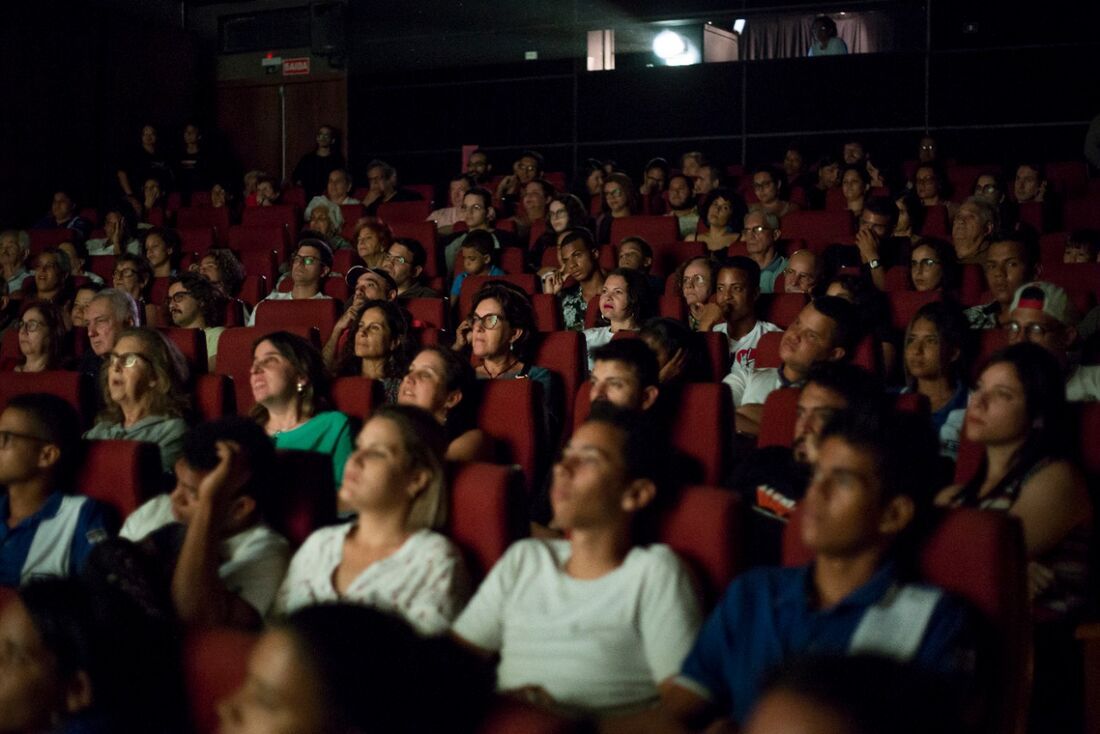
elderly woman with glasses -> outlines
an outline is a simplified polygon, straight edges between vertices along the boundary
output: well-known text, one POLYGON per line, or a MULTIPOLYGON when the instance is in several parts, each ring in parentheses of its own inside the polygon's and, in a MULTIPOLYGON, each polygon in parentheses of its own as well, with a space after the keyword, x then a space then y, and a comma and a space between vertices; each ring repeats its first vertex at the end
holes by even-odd
POLYGON ((185 385, 189 377, 185 359, 174 344, 154 329, 138 327, 123 329, 111 353, 107 354, 100 372, 101 391, 105 405, 95 424, 83 437, 90 439, 121 439, 156 443, 160 450, 162 469, 166 475, 172 473, 176 460, 180 457, 187 426, 183 418, 188 401, 185 385))
POLYGON ((141 325, 155 324, 157 317, 157 306, 149 302, 149 292, 151 288, 153 279, 153 271, 149 262, 144 256, 124 253, 117 257, 112 277, 113 287, 131 296, 139 307, 138 311, 141 325))

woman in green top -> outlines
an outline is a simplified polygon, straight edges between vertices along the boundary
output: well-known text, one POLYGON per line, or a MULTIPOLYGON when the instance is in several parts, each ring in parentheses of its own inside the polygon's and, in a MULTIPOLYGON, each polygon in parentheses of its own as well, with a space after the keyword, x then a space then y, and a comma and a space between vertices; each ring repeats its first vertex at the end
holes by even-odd
POLYGON ((273 439, 277 448, 318 452, 332 456, 334 482, 337 489, 341 485, 344 467, 352 448, 352 437, 348 417, 341 412, 330 410, 329 382, 320 353, 306 339, 281 331, 265 335, 254 344, 250 384, 256 404, 250 413, 273 439))

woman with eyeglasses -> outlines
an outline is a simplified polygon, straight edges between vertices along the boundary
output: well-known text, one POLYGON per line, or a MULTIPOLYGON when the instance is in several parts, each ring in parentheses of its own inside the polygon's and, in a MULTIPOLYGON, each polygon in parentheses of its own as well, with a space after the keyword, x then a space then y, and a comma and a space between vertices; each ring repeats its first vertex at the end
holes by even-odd
POLYGON ((380 381, 387 404, 396 402, 400 385, 408 362, 408 320, 400 308, 392 301, 373 299, 360 301, 356 296, 349 308, 337 323, 323 350, 326 366, 337 376, 360 376, 380 381), (343 347, 338 347, 343 338, 343 347))
MULTIPOLYGON (((580 199, 572 194, 557 194, 549 200, 547 211, 548 228, 531 244, 529 262, 533 270, 541 275, 544 271, 543 258, 547 249, 552 249, 556 254, 559 239, 563 233, 570 229, 581 227, 589 228, 589 218, 580 199)), ((546 272, 555 269, 554 265, 546 268, 546 272)))
POLYGON ((183 418, 188 402, 186 386, 189 376, 186 361, 175 345, 155 329, 136 327, 123 330, 113 349, 105 358, 100 373, 100 385, 105 405, 93 427, 83 435, 89 439, 122 439, 155 443, 159 446, 163 473, 171 474, 180 455, 187 426, 183 418))
POLYGON ((447 444, 444 458, 448 461, 490 461, 492 456, 490 439, 476 426, 475 383, 474 372, 468 361, 455 352, 443 346, 434 345, 425 347, 416 355, 400 385, 397 403, 403 405, 414 405, 430 412, 443 427, 447 444))
POLYGON ((606 177, 602 187, 604 212, 598 219, 596 232, 598 244, 609 244, 611 239, 611 227, 613 219, 628 217, 634 214, 637 208, 637 198, 634 185, 630 177, 622 173, 612 173, 606 177))
POLYGON ((702 231, 687 235, 684 241, 696 241, 704 243, 708 252, 724 256, 730 245, 740 240, 740 225, 744 217, 744 206, 739 197, 727 188, 719 187, 708 193, 700 209, 702 231))
POLYGON ((340 486, 346 461, 352 449, 352 437, 349 419, 345 414, 331 409, 330 383, 321 354, 305 339, 287 332, 274 332, 259 339, 253 346, 253 362, 250 375, 250 384, 255 404, 249 413, 274 440, 276 448, 312 451, 330 455, 332 459, 333 476, 336 488, 340 486))
POLYGON ((149 302, 149 292, 152 286, 153 272, 151 265, 145 257, 128 253, 124 253, 116 258, 112 279, 113 287, 131 296, 139 307, 138 312, 141 319, 141 325, 155 324, 159 307, 149 302))
POLYGON ((582 333, 585 337, 589 372, 593 367, 593 350, 610 342, 617 332, 637 332, 650 315, 648 296, 647 277, 637 269, 617 268, 607 274, 599 298, 600 316, 595 327, 585 329, 582 333))
POLYGON ((696 256, 683 263, 677 271, 677 279, 688 311, 688 323, 693 332, 698 330, 703 310, 711 300, 715 291, 716 279, 716 270, 714 262, 708 257, 696 256))
POLYGON ((39 253, 35 260, 33 286, 24 287, 24 300, 28 301, 32 300, 59 305, 62 311, 68 326, 68 310, 75 295, 71 275, 71 262, 67 254, 59 248, 50 247, 39 253))
POLYGON ((73 360, 68 348, 68 338, 63 311, 56 305, 46 302, 33 302, 25 307, 21 316, 11 327, 17 332, 21 358, 9 362, 4 368, 19 372, 38 372, 67 369, 73 360))
MULTIPOLYGON (((748 211, 762 211, 773 214, 780 218, 789 213, 801 210, 799 205, 789 200, 790 185, 788 183, 788 174, 771 166, 761 166, 754 170, 752 177, 752 187, 757 200, 748 206, 748 211)), ((788 149, 787 156, 795 155, 795 161, 791 164, 797 163, 796 173, 790 174, 798 177, 802 159, 797 149, 788 149)))
POLYGON ((955 251, 950 243, 934 238, 920 238, 912 250, 910 256, 910 281, 912 289, 919 292, 937 291, 952 294, 958 291, 961 272, 955 251))

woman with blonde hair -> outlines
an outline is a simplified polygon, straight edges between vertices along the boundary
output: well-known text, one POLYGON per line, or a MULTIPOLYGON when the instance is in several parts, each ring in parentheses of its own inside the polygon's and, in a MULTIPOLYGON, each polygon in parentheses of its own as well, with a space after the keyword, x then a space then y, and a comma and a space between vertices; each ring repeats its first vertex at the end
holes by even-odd
POLYGON ((445 440, 443 428, 432 414, 413 405, 392 405, 377 409, 357 437, 355 449, 348 459, 339 493, 341 502, 356 513, 350 522, 314 531, 295 555, 275 602, 276 614, 285 614, 313 604, 350 600, 401 616, 423 634, 433 635, 445 632, 470 596, 470 584, 460 551, 437 530, 446 523, 448 506, 443 467, 445 440))

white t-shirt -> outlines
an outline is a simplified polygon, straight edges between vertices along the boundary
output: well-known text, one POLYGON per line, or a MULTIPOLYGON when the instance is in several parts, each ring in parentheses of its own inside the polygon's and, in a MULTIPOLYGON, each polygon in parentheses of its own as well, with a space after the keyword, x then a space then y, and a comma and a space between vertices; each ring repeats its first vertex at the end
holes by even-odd
POLYGON ((728 324, 723 322, 714 326, 712 331, 726 334, 729 343, 731 359, 731 366, 740 366, 744 368, 752 369, 755 364, 756 347, 763 334, 783 331, 780 327, 772 323, 758 319, 753 328, 747 334, 737 339, 728 336, 728 324))
POLYGON ((584 329, 582 333, 585 339, 586 345, 588 369, 590 374, 594 366, 594 362, 592 352, 599 347, 610 343, 613 335, 610 326, 603 326, 584 329))
POLYGON ((469 598, 471 584, 460 551, 443 535, 427 530, 414 532, 393 555, 369 565, 341 595, 333 585, 334 575, 342 560, 343 544, 355 523, 345 523, 319 529, 310 535, 292 559, 289 570, 277 596, 274 610, 276 614, 286 614, 306 606, 339 600, 362 604, 398 614, 424 635, 434 635, 444 633, 469 598))
MULTIPOLYGON (((261 616, 267 615, 290 561, 290 549, 287 540, 263 523, 259 523, 224 540, 220 548, 221 563, 219 567, 219 577, 230 592, 238 596, 255 608, 261 616)), ((172 512, 170 494, 161 494, 146 502, 129 515, 119 533, 120 537, 136 542, 164 526, 177 521, 172 512)))
POLYGON ((216 326, 203 329, 206 343, 208 366, 208 372, 215 373, 217 350, 218 352, 218 341, 222 333, 226 327, 222 326, 216 326))
MULTIPOLYGON (((258 303, 253 311, 248 317, 247 322, 247 326, 254 326, 257 313, 262 304, 266 301, 277 301, 294 300, 293 296, 291 291, 273 291, 258 303)), ((331 297, 319 291, 308 299, 302 300, 328 299, 331 297)))
MULTIPOLYGON (((93 238, 86 241, 85 245, 89 256, 114 255, 114 249, 113 244, 109 243, 106 238, 93 238)), ((136 238, 131 238, 122 249, 126 252, 132 254, 141 254, 141 245, 136 238)))
POLYGON ((528 539, 515 542, 495 565, 451 631, 481 649, 501 653, 496 682, 501 691, 532 685, 542 687, 558 702, 567 707, 604 712, 651 702, 658 696, 657 685, 676 674, 693 643, 701 621, 698 599, 686 569, 672 550, 661 544, 633 548, 620 567, 596 580, 578 580, 563 571, 572 550, 569 541, 528 539))
POLYGON ((1095 401, 1100 400, 1100 365, 1082 365, 1075 368, 1066 383, 1066 401, 1077 402, 1095 401))
POLYGON ((750 369, 734 366, 729 374, 723 379, 723 383, 731 388, 734 409, 743 405, 758 404, 763 404, 770 393, 782 386, 778 368, 756 368, 750 369))

